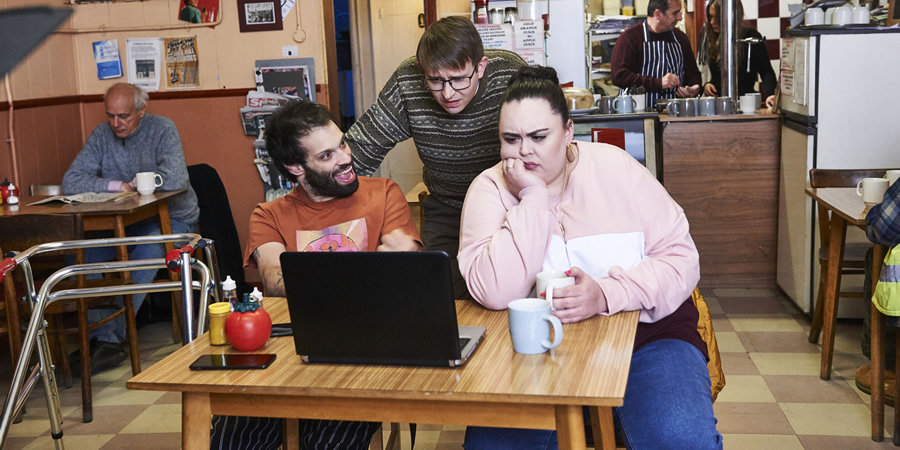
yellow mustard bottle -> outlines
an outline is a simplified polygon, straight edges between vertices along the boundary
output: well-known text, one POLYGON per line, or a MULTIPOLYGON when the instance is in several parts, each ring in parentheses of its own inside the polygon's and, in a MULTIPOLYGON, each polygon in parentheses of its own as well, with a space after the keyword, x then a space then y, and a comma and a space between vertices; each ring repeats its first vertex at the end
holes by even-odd
POLYGON ((228 342, 225 333, 225 322, 231 311, 231 306, 230 302, 217 302, 209 305, 209 340, 211 345, 226 345, 228 342))

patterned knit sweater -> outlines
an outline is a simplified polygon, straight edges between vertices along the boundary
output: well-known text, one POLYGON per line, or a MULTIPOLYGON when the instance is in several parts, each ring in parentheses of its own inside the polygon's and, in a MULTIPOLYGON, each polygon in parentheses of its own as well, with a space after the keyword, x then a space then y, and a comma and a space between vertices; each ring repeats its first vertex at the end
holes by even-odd
POLYGON ((361 118, 350 127, 345 137, 353 152, 355 170, 360 175, 371 175, 379 166, 388 152, 399 142, 412 138, 423 163, 423 179, 432 196, 450 206, 461 208, 469 184, 480 173, 500 161, 498 126, 500 102, 510 77, 526 64, 517 54, 505 50, 485 49, 485 55, 489 61, 474 98, 464 110, 456 114, 450 114, 439 105, 425 85, 423 71, 417 64, 414 56, 401 63, 380 93, 376 101, 361 118))

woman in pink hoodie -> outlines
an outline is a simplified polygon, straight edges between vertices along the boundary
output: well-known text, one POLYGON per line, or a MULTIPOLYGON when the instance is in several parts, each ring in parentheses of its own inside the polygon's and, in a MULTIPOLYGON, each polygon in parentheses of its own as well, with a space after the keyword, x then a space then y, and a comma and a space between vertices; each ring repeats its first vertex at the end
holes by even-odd
MULTIPOLYGON (((576 284, 554 290, 554 314, 566 323, 633 310, 641 311, 624 405, 613 410, 616 428, 628 448, 721 448, 722 442, 713 412, 706 347, 696 329, 699 315, 689 296, 699 280, 699 258, 683 211, 649 172, 622 149, 604 144, 574 142, 574 126, 554 69, 535 67, 525 68, 512 78, 502 101, 499 123, 501 162, 478 176, 469 188, 463 208, 459 256, 460 269, 474 298, 489 309, 505 309, 510 300, 544 294, 534 292, 536 274, 547 269, 566 270, 576 284)), ((465 448, 557 448, 555 431, 468 427, 465 448)))

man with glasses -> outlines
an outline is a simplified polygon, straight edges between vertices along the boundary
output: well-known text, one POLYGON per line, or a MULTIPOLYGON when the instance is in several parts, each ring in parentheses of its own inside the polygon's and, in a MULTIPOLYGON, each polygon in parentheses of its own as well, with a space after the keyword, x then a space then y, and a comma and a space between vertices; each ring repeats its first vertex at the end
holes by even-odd
POLYGON ((478 174, 500 161, 498 123, 500 100, 510 77, 526 64, 516 53, 498 49, 484 49, 479 34, 470 19, 452 15, 435 22, 424 33, 419 42, 416 55, 402 62, 383 88, 374 104, 346 133, 345 138, 352 150, 355 170, 359 175, 368 176, 377 169, 388 152, 398 143, 412 138, 423 163, 423 179, 431 194, 423 203, 425 218, 422 233, 425 249, 445 251, 453 260, 454 295, 458 298, 470 298, 455 259, 459 245, 459 226, 462 203, 469 185, 478 174))

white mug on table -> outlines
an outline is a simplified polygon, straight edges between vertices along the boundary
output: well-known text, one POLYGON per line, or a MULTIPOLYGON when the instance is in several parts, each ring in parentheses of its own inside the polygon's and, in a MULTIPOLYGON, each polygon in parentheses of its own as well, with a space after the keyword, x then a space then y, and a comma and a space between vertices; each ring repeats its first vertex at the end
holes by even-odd
POLYGON ((153 194, 156 188, 162 186, 163 182, 161 175, 153 172, 141 172, 136 175, 135 180, 136 190, 142 195, 149 195, 153 194))
POLYGON ((889 186, 889 180, 886 178, 863 178, 857 185, 857 195, 861 196, 865 204, 877 204, 882 202, 884 194, 889 186))
POLYGON ((746 115, 750 115, 755 114, 756 104, 756 98, 750 94, 746 94, 740 97, 740 106, 742 114, 746 115))
POLYGON ((646 110, 646 94, 637 94, 631 96, 635 102, 634 111, 637 112, 642 112, 646 110))
POLYGON ((561 287, 570 286, 575 284, 575 279, 566 275, 565 271, 553 270, 547 270, 537 274, 536 279, 536 295, 539 296, 541 294, 546 292, 545 297, 549 303, 551 310, 555 310, 555 307, 553 303, 553 289, 561 287))
POLYGON ((562 325, 560 319, 551 314, 550 305, 548 301, 532 298, 513 300, 508 304, 509 324, 510 334, 515 352, 523 354, 539 354, 556 347, 561 343, 563 336, 562 325), (554 329, 554 341, 550 341, 550 327, 554 329))

